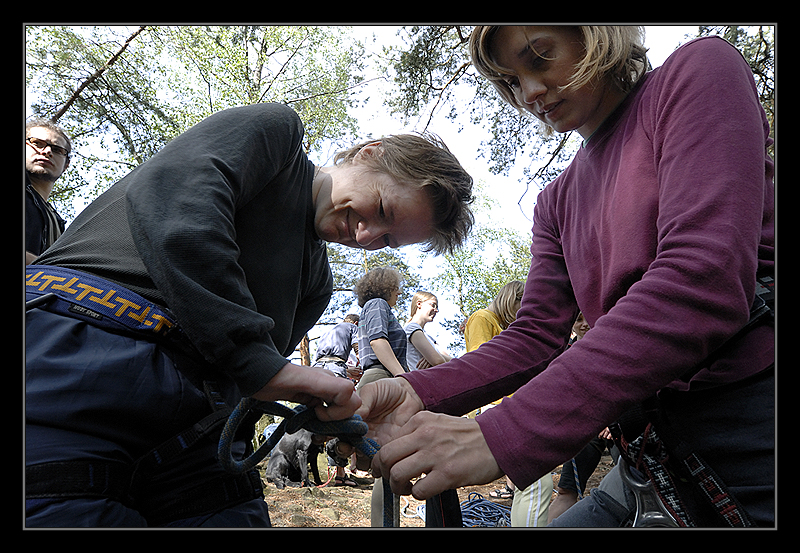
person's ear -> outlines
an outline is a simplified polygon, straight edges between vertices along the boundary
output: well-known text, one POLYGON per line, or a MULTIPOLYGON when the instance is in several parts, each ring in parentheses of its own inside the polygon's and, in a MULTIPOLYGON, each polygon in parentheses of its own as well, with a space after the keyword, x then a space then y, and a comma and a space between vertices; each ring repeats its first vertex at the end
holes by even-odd
POLYGON ((380 155, 383 153, 383 147, 381 141, 376 141, 362 147, 356 154, 353 159, 355 161, 362 161, 370 157, 380 155))

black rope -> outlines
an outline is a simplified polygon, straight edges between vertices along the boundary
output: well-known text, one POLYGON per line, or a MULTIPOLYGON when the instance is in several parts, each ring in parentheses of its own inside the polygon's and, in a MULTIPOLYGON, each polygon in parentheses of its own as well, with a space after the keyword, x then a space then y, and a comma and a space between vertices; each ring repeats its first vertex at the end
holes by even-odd
MULTIPOLYGON (((380 447, 375 441, 365 437, 369 426, 357 415, 345 420, 326 422, 320 421, 312 410, 302 405, 294 408, 275 402, 265 402, 250 398, 243 398, 230 415, 222 432, 218 448, 218 458, 227 472, 240 473, 249 471, 264 459, 286 433, 292 434, 302 427, 315 434, 337 437, 349 443, 362 453, 372 459, 380 447), (283 417, 282 421, 266 441, 248 457, 240 461, 233 459, 231 449, 237 429, 248 413, 253 410, 257 410, 267 414, 283 417)), ((383 478, 383 527, 393 527, 395 523, 393 494, 387 478, 383 478)))

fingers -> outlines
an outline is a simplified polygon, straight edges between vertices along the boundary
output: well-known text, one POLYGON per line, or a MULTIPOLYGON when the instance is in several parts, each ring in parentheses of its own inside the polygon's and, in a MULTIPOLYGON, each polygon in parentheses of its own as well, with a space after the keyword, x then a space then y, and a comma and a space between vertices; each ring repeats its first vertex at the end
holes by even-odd
POLYGON ((325 394, 325 404, 315 406, 315 413, 318 419, 325 422, 342 420, 350 418, 358 409, 361 405, 361 399, 359 395, 355 393, 352 384, 349 380, 334 377, 338 380, 345 381, 347 385, 346 389, 340 391, 332 396, 325 394))
POLYGON ((410 413, 408 417, 417 412, 424 410, 424 405, 411 386, 405 378, 385 378, 366 385, 359 392, 362 403, 356 414, 369 421, 379 421, 387 417, 396 416, 401 416, 400 413, 410 413))
POLYGON ((417 436, 410 435, 417 427, 412 422, 402 427, 401 431, 406 433, 402 435, 396 435, 393 440, 383 445, 372 461, 372 476, 389 479, 393 492, 400 495, 407 495, 412 494, 412 480, 420 476, 431 467, 431 462, 426 462, 416 445, 417 436))
POLYGON ((405 379, 401 378, 386 378, 366 385, 359 390, 362 403, 356 414, 361 416, 369 425, 368 437, 375 440, 378 444, 385 444, 392 440, 396 431, 401 427, 415 414, 424 409, 422 402, 405 379))
POLYGON ((264 401, 285 400, 306 405, 314 409, 318 418, 323 421, 343 420, 352 416, 361 405, 361 399, 355 392, 351 381, 338 377, 323 369, 296 365, 288 363, 261 389, 252 397, 264 401))
POLYGON ((434 428, 430 423, 433 418, 430 413, 424 412, 410 418, 408 422, 396 431, 393 439, 382 447, 373 459, 373 475, 389 479, 393 492, 402 495, 413 495, 418 499, 426 499, 436 494, 437 482, 443 479, 442 471, 435 468, 435 453, 424 448, 424 444, 430 444, 435 438, 434 428), (419 496, 427 490, 431 496, 419 496), (421 482, 432 475, 432 479, 425 483, 421 482), (419 478, 417 484, 412 482, 419 478))
POLYGON ((503 475, 488 447, 478 424, 474 420, 426 412, 420 412, 409 419, 408 423, 396 430, 394 438, 383 446, 373 459, 373 474, 388 478, 395 493, 403 495, 410 494, 420 500, 427 499, 448 489, 491 482, 503 475))

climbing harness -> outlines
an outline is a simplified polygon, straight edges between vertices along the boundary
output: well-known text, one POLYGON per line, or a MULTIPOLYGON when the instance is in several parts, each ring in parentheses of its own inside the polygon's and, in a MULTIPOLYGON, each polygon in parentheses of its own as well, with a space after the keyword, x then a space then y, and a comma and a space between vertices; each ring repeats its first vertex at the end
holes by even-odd
POLYGON ((193 485, 190 489, 176 489, 164 484, 161 477, 170 472, 189 450, 214 437, 227 419, 230 411, 211 382, 205 389, 209 402, 216 402, 211 414, 160 444, 130 464, 103 460, 48 462, 26 467, 26 499, 104 497, 137 510, 154 526, 164 525, 172 521, 205 516, 218 510, 233 506, 246 500, 263 498, 260 477, 256 471, 228 474, 193 485))
MULTIPOLYGON (((681 439, 679 430, 669 423, 658 396, 654 395, 628 412, 617 422, 608 426, 622 455, 619 461, 622 480, 635 497, 636 510, 633 519, 633 526, 652 526, 689 527, 700 526, 749 527, 754 525, 752 518, 710 466, 681 439)), ((682 375, 681 380, 687 382, 704 367, 708 366, 722 354, 727 347, 760 323, 774 324, 775 281, 770 275, 758 275, 756 285, 756 293, 748 322, 733 336, 704 360, 682 375)))
MULTIPOLYGON (((277 402, 265 402, 248 397, 242 399, 230 415, 221 434, 218 450, 218 458, 224 469, 232 473, 241 473, 252 469, 268 455, 285 433, 291 434, 302 428, 315 434, 336 437, 348 442, 360 452, 370 458, 374 457, 380 447, 374 440, 366 437, 368 426, 358 415, 353 415, 350 419, 328 422, 319 421, 313 410, 302 405, 292 408, 277 402), (283 417, 282 421, 265 442, 249 456, 241 460, 234 459, 231 450, 234 436, 239 425, 251 411, 283 417)), ((394 496, 387 478, 382 478, 383 492, 383 527, 394 527, 396 518, 394 496)))
POLYGON ((26 302, 26 311, 33 308, 47 306, 48 310, 63 315, 83 320, 109 330, 126 332, 151 340, 172 337, 179 329, 173 316, 166 310, 135 293, 107 280, 74 270, 56 266, 28 265, 25 272, 26 293, 35 296, 26 302))

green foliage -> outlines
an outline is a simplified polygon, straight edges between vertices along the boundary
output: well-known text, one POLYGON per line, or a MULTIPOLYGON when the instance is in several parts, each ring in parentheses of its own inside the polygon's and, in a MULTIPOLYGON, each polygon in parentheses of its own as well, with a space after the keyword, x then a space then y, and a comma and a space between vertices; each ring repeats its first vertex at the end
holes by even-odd
MULTIPOLYGON (((405 43, 387 51, 387 71, 394 75, 395 88, 387 102, 394 112, 406 118, 418 116, 428 110, 431 115, 445 105, 449 106, 446 117, 463 124, 468 113, 470 123, 484 127, 490 136, 483 142, 481 155, 488 158, 490 171, 495 174, 506 174, 513 167, 519 165, 530 182, 541 189, 564 165, 576 148, 575 141, 563 145, 560 137, 545 138, 537 133, 538 122, 532 117, 520 114, 504 102, 485 79, 477 75, 469 60, 468 39, 472 26, 409 26, 400 31, 405 43), (541 171, 535 166, 548 163, 548 170, 541 171)), ((774 130, 774 27, 700 26, 697 35, 720 34, 740 49, 751 66, 770 125, 774 130)), ((774 156, 774 147, 769 151, 774 156)))
POLYGON ((423 256, 423 263, 439 262, 440 271, 426 283, 427 289, 436 294, 441 305, 447 303, 457 306, 458 314, 436 320, 456 337, 456 341, 448 345, 452 353, 464 347, 463 338, 459 330, 461 323, 475 311, 488 306, 503 286, 514 279, 525 282, 531 261, 531 236, 493 223, 490 216, 497 206, 481 191, 487 184, 480 182, 475 185, 479 199, 475 204, 476 223, 467 241, 459 250, 436 259, 429 255, 423 256), (481 223, 481 219, 488 219, 489 223, 481 223))
POLYGON ((420 287, 421 280, 416 268, 410 266, 404 254, 399 250, 385 248, 377 251, 358 250, 335 244, 328 244, 328 255, 334 278, 334 293, 328 308, 319 324, 337 324, 347 313, 361 313, 353 290, 359 279, 370 270, 377 267, 391 267, 399 271, 402 277, 401 292, 394 310, 398 320, 404 321, 409 311, 411 297, 420 287))
POLYGON ((288 104, 299 114, 305 125, 306 152, 319 151, 326 141, 333 141, 343 146, 356 131, 356 120, 348 111, 356 105, 352 92, 362 80, 360 72, 363 67, 363 45, 347 39, 347 28, 304 26, 283 27, 269 26, 187 26, 160 28, 156 30, 172 47, 172 59, 177 69, 169 76, 170 90, 174 91, 176 105, 182 106, 187 118, 201 119, 213 113, 233 106, 267 102, 278 102, 288 104))
POLYGON ((350 112, 356 105, 354 89, 359 85, 364 46, 348 37, 348 27, 282 26, 148 26, 137 35, 134 27, 27 26, 26 31, 26 83, 31 116, 53 117, 83 84, 89 82, 58 121, 73 138, 74 146, 70 169, 57 183, 51 199, 59 211, 69 219, 74 215, 73 201, 81 197, 87 202, 162 148, 167 142, 212 113, 232 106, 262 102, 280 102, 292 106, 306 123, 305 151, 319 153, 326 147, 343 147, 351 142, 357 122, 350 112), (135 35, 121 56, 109 63, 130 37, 135 35), (99 78, 89 78, 102 68, 99 78))
MULTIPOLYGON (((89 202, 112 183, 160 149, 166 142, 181 131, 178 124, 160 98, 152 75, 158 73, 158 43, 144 49, 138 46, 147 38, 144 32, 133 46, 81 92, 65 115, 58 120, 72 138, 73 146, 70 169, 56 184, 52 200, 59 210, 68 217, 74 213, 72 203, 73 197, 81 197, 89 202)), ((49 27, 27 26, 26 31, 26 83, 32 115, 52 118, 82 83, 103 66, 118 50, 135 29, 115 27, 49 27)))

